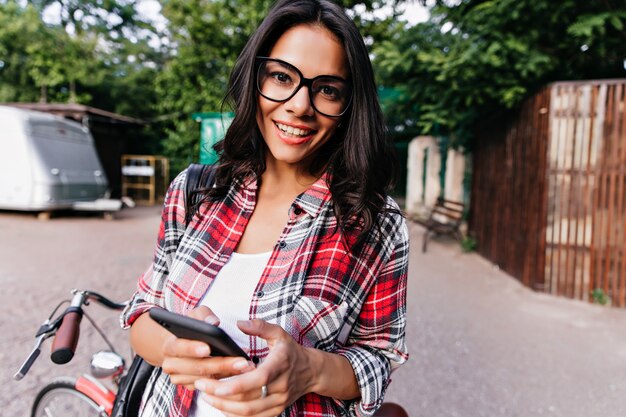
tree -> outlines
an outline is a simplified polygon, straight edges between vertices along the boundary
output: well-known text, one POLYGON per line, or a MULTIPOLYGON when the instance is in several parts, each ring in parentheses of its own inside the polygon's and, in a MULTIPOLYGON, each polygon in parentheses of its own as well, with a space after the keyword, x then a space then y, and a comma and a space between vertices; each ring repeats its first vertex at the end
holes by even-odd
POLYGON ((137 37, 141 29, 152 33, 155 29, 140 17, 136 10, 137 0, 31 0, 30 2, 42 14, 48 9, 57 10, 56 17, 60 24, 67 32, 80 36, 84 34, 96 35, 107 40, 119 41, 127 37, 137 37))
POLYGON ((37 12, 33 7, 22 8, 15 0, 0 5, 0 101, 36 101, 39 97, 40 91, 33 77, 41 77, 50 76, 47 84, 58 84, 60 76, 58 67, 54 67, 50 61, 53 51, 49 50, 52 41, 59 33, 46 27, 41 21, 37 12), (41 51, 45 54, 33 60, 29 59, 29 48, 34 52, 41 51))
POLYGON ((156 31, 138 17, 134 7, 135 2, 123 1, 49 1, 37 0, 24 5, 14 0, 0 3, 0 101, 33 101, 78 102, 137 117, 152 116, 154 109, 154 80, 162 62, 162 52, 148 44, 156 31), (45 12, 51 17, 50 10, 57 10, 59 15, 44 22, 42 16, 45 12))
POLYGON ((237 1, 231 0, 170 0, 164 5, 163 14, 168 19, 168 32, 172 50, 169 58, 157 80, 156 90, 158 97, 157 112, 170 118, 165 128, 166 138, 163 143, 165 152, 171 160, 173 173, 181 170, 189 163, 198 159, 199 152, 199 125, 190 118, 192 114, 198 112, 218 112, 222 110, 222 101, 226 91, 229 74, 239 52, 256 26, 260 21, 271 4, 270 0, 237 1))
POLYGON ((396 89, 399 93, 398 100, 388 106, 387 113, 395 116, 393 130, 401 132, 450 134, 457 143, 468 144, 478 120, 506 109, 513 109, 527 96, 546 83, 556 80, 615 77, 624 76, 624 60, 626 56, 626 13, 618 0, 584 2, 573 0, 555 2, 548 0, 465 0, 451 7, 440 1, 433 9, 430 21, 410 28, 395 26, 391 39, 374 47, 375 65, 382 85, 396 89))

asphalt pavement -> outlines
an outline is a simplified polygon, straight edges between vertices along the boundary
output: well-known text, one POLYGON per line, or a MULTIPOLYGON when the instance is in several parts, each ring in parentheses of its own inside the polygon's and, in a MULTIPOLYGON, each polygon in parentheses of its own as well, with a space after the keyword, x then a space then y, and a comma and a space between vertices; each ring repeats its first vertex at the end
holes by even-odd
MULTIPOLYGON (((532 292, 476 254, 465 254, 450 240, 433 240, 426 254, 421 253, 422 227, 411 223, 411 254, 409 280, 407 337, 411 356, 409 362, 395 372, 385 400, 402 404, 412 417, 454 416, 485 417, 507 416, 626 417, 626 310, 613 309, 532 292)), ((88 373, 88 361, 92 352, 107 347, 93 330, 84 324, 76 358, 66 367, 49 362, 47 345, 30 374, 18 383, 11 377, 30 350, 35 330, 59 300, 66 298, 71 288, 90 288, 121 301, 130 294, 139 275, 150 261, 157 231, 159 207, 124 209, 111 222, 96 216, 63 214, 41 222, 31 215, 0 211, 0 318, 0 416, 27 416, 35 393, 55 376, 88 373)), ((93 305, 88 311, 122 353, 128 356, 127 334, 118 329, 117 313, 93 305)))

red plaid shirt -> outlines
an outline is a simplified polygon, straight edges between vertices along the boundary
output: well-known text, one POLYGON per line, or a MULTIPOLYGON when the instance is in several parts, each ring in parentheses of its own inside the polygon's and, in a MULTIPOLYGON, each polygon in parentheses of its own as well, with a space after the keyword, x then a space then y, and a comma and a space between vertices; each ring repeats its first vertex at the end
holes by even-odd
MULTIPOLYGON (((323 176, 305 192, 296 198, 289 210, 289 219, 274 249, 251 300, 249 316, 280 325, 302 345, 342 355, 350 361, 359 385, 361 397, 353 401, 341 401, 311 393, 300 398, 283 412, 281 416, 335 416, 340 415, 369 416, 380 406, 392 371, 408 358, 405 342, 406 290, 408 255, 408 229, 401 215, 382 214, 380 231, 372 231, 358 259, 350 253, 338 228, 327 183, 327 176, 323 176)), ((166 196, 153 263, 140 279, 137 291, 122 316, 122 324, 126 329, 142 314, 155 305, 184 314, 197 305, 237 245, 255 208, 257 183, 251 180, 242 185, 234 184, 222 200, 202 205, 198 215, 185 227, 184 187, 187 172, 182 172, 172 183, 166 196)), ((170 384, 168 376, 156 369, 144 394, 143 415, 154 417, 187 417, 195 392, 170 384)), ((256 356, 262 360, 269 352, 265 340, 251 337, 251 357, 256 356)), ((387 204, 398 207, 390 197, 387 204)))

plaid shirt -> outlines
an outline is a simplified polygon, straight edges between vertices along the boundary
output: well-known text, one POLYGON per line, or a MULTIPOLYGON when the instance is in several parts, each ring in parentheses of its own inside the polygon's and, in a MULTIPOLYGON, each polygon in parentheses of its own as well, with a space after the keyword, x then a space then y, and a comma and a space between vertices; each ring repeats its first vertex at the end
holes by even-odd
MULTIPOLYGON (((408 253, 408 229, 402 216, 395 214, 382 214, 380 231, 372 231, 358 259, 350 253, 338 228, 325 175, 306 191, 296 198, 289 210, 289 219, 273 251, 251 300, 249 316, 280 325, 301 345, 339 354, 347 358, 354 369, 361 395, 357 401, 341 401, 311 393, 302 397, 284 411, 280 416, 369 416, 380 406, 393 369, 408 359, 405 341, 406 290, 408 253)), ((185 227, 184 189, 186 174, 184 170, 171 184, 166 196, 153 263, 140 279, 137 290, 122 316, 122 324, 126 329, 142 314, 155 305, 183 314, 196 307, 207 290, 236 247, 255 208, 257 181, 249 180, 240 186, 234 184, 222 200, 201 205, 199 215, 185 227)), ((153 417, 187 417, 195 392, 170 384, 168 375, 155 369, 145 393, 142 415, 153 417)), ((251 357, 262 359, 270 352, 263 338, 250 337, 251 357)), ((390 197, 387 204, 397 206, 390 197)))

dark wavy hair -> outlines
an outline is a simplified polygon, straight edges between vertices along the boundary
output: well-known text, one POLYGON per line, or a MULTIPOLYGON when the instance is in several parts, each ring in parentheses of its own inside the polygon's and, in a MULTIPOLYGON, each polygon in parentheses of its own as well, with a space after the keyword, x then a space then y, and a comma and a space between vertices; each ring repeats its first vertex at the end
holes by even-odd
POLYGON ((214 147, 220 156, 217 167, 215 188, 206 191, 205 196, 211 198, 223 197, 235 180, 240 183, 246 177, 254 174, 259 182, 265 167, 265 144, 257 125, 257 91, 255 85, 255 57, 267 56, 282 34, 294 26, 305 24, 321 26, 330 31, 343 46, 348 62, 353 95, 349 110, 341 117, 333 139, 326 142, 319 150, 310 167, 310 174, 321 175, 324 169, 331 174, 329 184, 338 225, 342 232, 356 232, 353 248, 359 248, 369 232, 379 225, 378 216, 383 211, 398 212, 386 206, 386 195, 396 180, 396 162, 391 144, 387 136, 382 113, 378 100, 373 70, 365 44, 357 28, 340 6, 326 0, 279 0, 272 8, 247 43, 237 60, 230 77, 229 88, 225 101, 234 109, 235 116, 223 140, 214 147))

